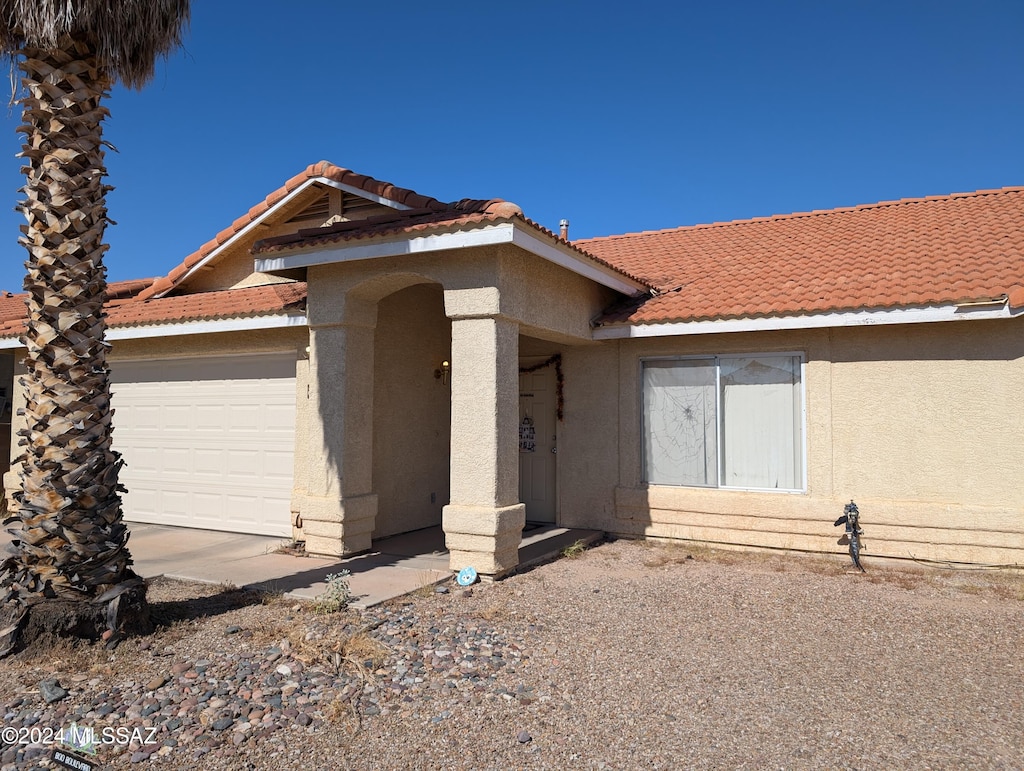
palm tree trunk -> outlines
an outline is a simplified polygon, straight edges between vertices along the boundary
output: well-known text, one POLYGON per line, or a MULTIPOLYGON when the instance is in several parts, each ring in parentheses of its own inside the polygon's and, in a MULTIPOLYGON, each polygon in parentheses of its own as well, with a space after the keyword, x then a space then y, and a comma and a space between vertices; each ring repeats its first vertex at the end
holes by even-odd
POLYGON ((28 328, 25 335, 27 375, 21 381, 26 393, 25 426, 19 433, 25 453, 19 460, 22 488, 13 495, 18 553, 4 563, 7 604, 6 618, 0 614, 0 656, 11 648, 23 619, 16 606, 29 609, 44 601, 63 600, 65 610, 96 621, 72 624, 78 634, 119 638, 131 625, 148 623, 144 583, 132 570, 119 493, 120 454, 111 448, 112 416, 103 306, 106 290, 103 235, 106 223, 104 158, 101 124, 108 111, 101 105, 111 83, 88 44, 67 38, 55 49, 23 49, 19 62, 27 95, 21 100, 27 180, 21 207, 28 221, 20 240, 27 249, 28 328))

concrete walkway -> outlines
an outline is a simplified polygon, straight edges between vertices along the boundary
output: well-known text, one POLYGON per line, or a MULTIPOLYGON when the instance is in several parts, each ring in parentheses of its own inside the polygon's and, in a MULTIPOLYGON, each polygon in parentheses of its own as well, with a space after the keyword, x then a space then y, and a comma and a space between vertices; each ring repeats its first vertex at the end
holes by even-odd
MULTIPOLYGON (((349 585, 354 597, 353 607, 366 608, 451 578, 441 527, 429 528, 373 542, 373 551, 363 555, 344 559, 301 556, 280 552, 289 541, 281 538, 135 523, 129 523, 131 534, 129 546, 137 572, 145 578, 165 577, 242 587, 255 587, 306 600, 314 599, 325 591, 327 575, 346 569, 350 571, 349 585)), ((520 566, 525 567, 553 558, 578 540, 590 543, 600 538, 601 532, 543 526, 525 531, 520 548, 520 566)), ((0 531, 0 547, 6 547, 11 539, 5 532, 0 531)))

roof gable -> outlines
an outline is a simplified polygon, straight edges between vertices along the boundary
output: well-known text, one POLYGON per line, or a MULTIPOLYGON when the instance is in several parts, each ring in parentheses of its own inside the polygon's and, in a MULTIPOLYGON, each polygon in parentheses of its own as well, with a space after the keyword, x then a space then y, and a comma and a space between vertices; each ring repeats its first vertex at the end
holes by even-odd
POLYGON ((296 229, 304 224, 360 219, 392 210, 402 211, 415 208, 439 211, 446 209, 449 205, 407 189, 322 161, 308 167, 281 186, 186 258, 165 276, 158 279, 139 296, 144 299, 164 296, 180 288, 200 271, 211 268, 233 247, 237 246, 246 251, 256 239, 296 229), (279 217, 281 227, 260 233, 256 226, 274 223, 279 217))

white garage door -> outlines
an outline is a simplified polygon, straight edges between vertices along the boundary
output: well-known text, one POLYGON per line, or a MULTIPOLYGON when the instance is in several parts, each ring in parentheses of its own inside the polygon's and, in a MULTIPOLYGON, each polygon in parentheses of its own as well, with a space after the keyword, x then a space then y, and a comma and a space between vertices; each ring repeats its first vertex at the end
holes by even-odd
POLYGON ((119 477, 129 492, 123 496, 125 519, 131 521, 290 537, 290 499, 292 490, 295 423, 295 353, 179 359, 111 362, 114 417, 113 444, 127 462, 119 477))

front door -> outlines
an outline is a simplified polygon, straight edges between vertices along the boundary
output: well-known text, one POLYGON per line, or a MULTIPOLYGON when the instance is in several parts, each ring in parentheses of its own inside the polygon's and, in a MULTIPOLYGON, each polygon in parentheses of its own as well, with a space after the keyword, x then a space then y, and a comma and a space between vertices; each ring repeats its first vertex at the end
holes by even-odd
MULTIPOLYGON (((519 441, 520 457, 520 501, 526 505, 526 519, 531 522, 552 523, 556 522, 556 382, 554 365, 529 373, 520 375, 519 441)), ((524 359, 519 363, 524 367, 543 361, 543 359, 524 359)))

